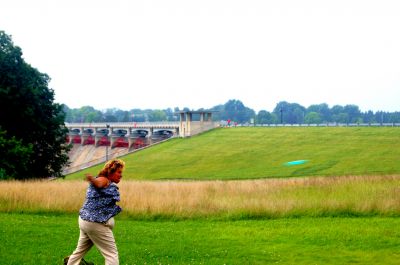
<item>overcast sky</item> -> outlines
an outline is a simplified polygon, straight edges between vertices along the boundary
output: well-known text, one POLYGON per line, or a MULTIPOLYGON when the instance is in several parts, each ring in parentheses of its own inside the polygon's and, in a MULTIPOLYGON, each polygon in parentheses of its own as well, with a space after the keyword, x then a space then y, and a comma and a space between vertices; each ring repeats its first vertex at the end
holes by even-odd
POLYGON ((115 107, 125 110, 136 108, 164 109, 177 107, 194 109, 207 108, 226 103, 229 99, 237 99, 256 111, 263 110, 272 111, 279 101, 298 103, 306 107, 312 104, 328 103, 330 107, 334 105, 357 104, 362 111, 372 110, 400 111, 400 1, 336 0, 329 1, 275 0, 205 0, 191 1, 145 0, 141 1, 125 0, 0 0, 0 29, 12 36, 15 45, 21 47, 26 61, 40 71, 48 74, 52 79, 50 86, 55 92, 56 102, 63 103, 73 108, 89 105, 99 109, 115 107))

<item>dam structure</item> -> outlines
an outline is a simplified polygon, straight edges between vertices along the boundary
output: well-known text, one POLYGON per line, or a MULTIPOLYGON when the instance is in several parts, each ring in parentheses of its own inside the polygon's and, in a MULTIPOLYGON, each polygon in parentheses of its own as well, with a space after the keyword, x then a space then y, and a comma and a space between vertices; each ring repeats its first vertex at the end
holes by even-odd
POLYGON ((210 130, 219 126, 219 122, 212 122, 212 111, 181 111, 174 113, 179 115, 179 121, 171 122, 115 122, 93 123, 64 123, 69 131, 67 138, 67 143, 73 145, 69 154, 70 161, 70 165, 63 170, 64 175, 75 172, 94 165, 102 163, 112 158, 118 157, 176 137, 186 138, 210 130), (193 119, 194 115, 196 119, 193 119))

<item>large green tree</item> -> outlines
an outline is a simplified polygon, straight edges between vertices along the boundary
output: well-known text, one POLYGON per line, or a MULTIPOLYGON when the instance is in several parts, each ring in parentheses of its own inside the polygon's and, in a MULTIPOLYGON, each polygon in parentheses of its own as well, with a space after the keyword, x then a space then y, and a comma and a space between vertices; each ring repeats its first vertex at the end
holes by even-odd
POLYGON ((306 108, 296 103, 289 103, 285 101, 280 101, 276 106, 273 112, 278 118, 279 119, 279 123, 284 123, 294 124, 303 123, 304 121, 305 112, 306 108))
POLYGON ((321 115, 319 113, 315 112, 310 112, 306 114, 304 121, 304 123, 309 124, 320 124, 322 122, 321 115))
MULTIPOLYGON (((309 106, 306 111, 307 113, 311 113, 314 112, 319 114, 321 121, 319 122, 329 122, 331 118, 330 115, 330 110, 328 104, 324 103, 320 104, 314 104, 309 106)), ((311 117, 315 116, 315 114, 312 114, 311 117)), ((305 121, 305 123, 309 123, 308 121, 305 121)))
POLYGON ((216 110, 220 112, 219 118, 226 120, 230 119, 230 120, 235 122, 242 123, 250 122, 251 119, 255 117, 255 111, 247 107, 239 100, 230 100, 224 104, 222 109, 218 109, 218 105, 211 110, 216 110))
POLYGON ((69 148, 65 143, 67 130, 64 124, 64 114, 62 105, 54 103, 54 91, 48 88, 49 76, 40 72, 27 63, 22 57, 22 52, 20 48, 15 46, 10 36, 0 30, 0 126, 2 147, 8 148, 8 152, 2 152, 0 175, 10 178, 23 179, 51 177, 62 177, 62 168, 68 161, 67 152, 69 148))
POLYGON ((261 124, 271 124, 276 123, 279 121, 274 113, 271 113, 265 110, 260 110, 262 111, 259 111, 256 117, 256 123, 261 124))

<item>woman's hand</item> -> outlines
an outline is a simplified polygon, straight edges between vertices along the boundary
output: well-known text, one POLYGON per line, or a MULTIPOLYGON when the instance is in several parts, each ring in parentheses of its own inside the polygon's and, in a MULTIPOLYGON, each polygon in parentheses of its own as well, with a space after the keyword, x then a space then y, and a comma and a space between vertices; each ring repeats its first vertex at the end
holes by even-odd
POLYGON ((94 176, 89 173, 86 173, 85 176, 85 178, 87 181, 92 183, 95 178, 93 177, 94 176))

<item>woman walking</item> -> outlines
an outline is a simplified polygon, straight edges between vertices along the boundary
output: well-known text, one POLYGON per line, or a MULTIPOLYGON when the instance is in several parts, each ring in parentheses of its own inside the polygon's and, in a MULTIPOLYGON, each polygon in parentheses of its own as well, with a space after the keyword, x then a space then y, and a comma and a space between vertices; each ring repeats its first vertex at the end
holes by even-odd
POLYGON ((118 252, 112 230, 114 226, 114 216, 121 212, 122 209, 116 204, 120 199, 119 189, 117 185, 120 182, 125 164, 121 159, 115 159, 107 162, 96 178, 90 174, 86 174, 86 178, 90 183, 86 195, 86 199, 79 213, 79 222, 80 234, 77 247, 73 253, 69 258, 67 265, 79 265, 80 261, 93 245, 97 247, 105 259, 105 265, 119 265, 119 259, 118 252))

